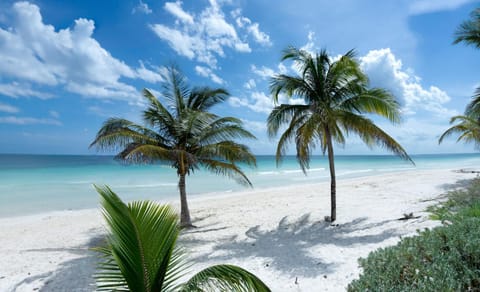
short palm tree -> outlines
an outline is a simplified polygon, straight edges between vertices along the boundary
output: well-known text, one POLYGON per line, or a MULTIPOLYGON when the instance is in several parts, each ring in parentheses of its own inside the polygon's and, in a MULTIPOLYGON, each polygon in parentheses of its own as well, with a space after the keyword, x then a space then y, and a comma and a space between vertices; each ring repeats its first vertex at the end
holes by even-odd
POLYGON ((231 265, 217 265, 209 267, 199 272, 186 282, 181 284, 177 283, 179 279, 184 276, 186 271, 184 251, 176 245, 180 230, 177 216, 170 206, 147 201, 138 201, 126 204, 109 188, 94 186, 102 198, 103 212, 109 231, 106 247, 96 248, 101 254, 101 260, 96 278, 98 291, 129 291, 142 292, 177 291, 257 291, 271 291, 258 277, 239 267, 231 265))
POLYGON ((440 136, 439 140, 439 144, 442 143, 445 138, 452 135, 457 134, 459 135, 457 142, 463 141, 466 142, 473 142, 476 148, 480 150, 480 122, 478 117, 467 116, 466 115, 462 115, 458 116, 451 117, 450 124, 458 123, 448 129, 440 136))
POLYGON ((111 118, 107 120, 97 134, 90 147, 95 146, 100 150, 122 150, 116 157, 122 160, 135 163, 147 163, 162 161, 170 163, 172 167, 176 169, 179 179, 179 187, 181 207, 181 223, 184 228, 192 226, 187 200, 185 178, 194 171, 202 167, 217 174, 226 175, 240 183, 251 186, 251 182, 239 166, 239 162, 252 166, 256 166, 256 159, 247 146, 238 143, 233 140, 246 138, 251 139, 255 138, 251 133, 243 128, 241 120, 231 117, 220 117, 208 111, 213 106, 225 101, 229 94, 225 89, 198 88, 191 88, 187 86, 185 78, 175 67, 169 69, 168 81, 164 85, 163 95, 167 104, 162 104, 147 88, 142 92, 148 103, 148 108, 142 113, 146 127, 121 118, 111 118))
POLYGON ((285 126, 287 127, 279 139, 276 154, 278 164, 286 151, 289 143, 295 141, 297 159, 304 173, 309 166, 310 157, 314 148, 319 145, 324 153, 328 154, 331 183, 331 214, 328 220, 336 221, 336 181, 334 159, 334 142, 344 145, 346 136, 350 133, 357 134, 369 147, 379 145, 407 160, 412 161, 405 150, 391 137, 363 114, 376 114, 386 118, 394 124, 400 121, 399 105, 394 96, 385 90, 378 88, 368 89, 368 77, 360 70, 358 62, 354 58, 354 52, 350 51, 341 57, 337 61, 333 61, 324 50, 314 56, 305 51, 290 47, 284 51, 282 60, 292 60, 299 70, 300 76, 281 75, 273 76, 270 87, 274 101, 277 105, 268 116, 268 132, 271 137, 276 136, 280 129, 285 126), (295 96, 304 99, 304 104, 278 104, 280 93, 284 93, 289 97, 295 96))

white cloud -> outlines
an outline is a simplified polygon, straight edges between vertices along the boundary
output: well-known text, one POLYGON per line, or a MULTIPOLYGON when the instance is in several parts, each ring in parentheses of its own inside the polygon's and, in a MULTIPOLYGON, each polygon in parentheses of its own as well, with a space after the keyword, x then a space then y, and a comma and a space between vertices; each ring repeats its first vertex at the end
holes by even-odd
MULTIPOLYGON (((133 100, 139 98, 136 89, 131 86, 119 81, 122 78, 142 78, 145 74, 145 68, 140 68, 138 72, 114 57, 95 40, 92 36, 95 27, 93 21, 81 18, 76 20, 73 27, 57 30, 52 26, 44 23, 38 6, 25 2, 18 2, 13 5, 12 13, 13 19, 9 29, 0 29, 0 75, 16 80, 33 83, 44 86, 62 86, 67 90, 88 97, 105 97, 113 99, 119 98, 133 100), (91 90, 84 90, 84 86, 91 90)), ((21 96, 36 95, 37 92, 16 88, 19 84, 3 84, 0 89, 4 95, 16 97, 21 96)))
POLYGON ((140 0, 137 6, 135 6, 132 10, 132 14, 138 13, 151 14, 153 11, 150 9, 148 5, 140 0))
POLYGON ((5 124, 26 125, 32 125, 37 124, 50 125, 54 125, 59 126, 63 124, 59 121, 55 119, 46 118, 42 118, 22 117, 8 116, 6 117, 0 117, 0 124, 5 124))
POLYGON ((13 113, 18 113, 20 110, 16 107, 7 104, 1 103, 0 104, 0 112, 13 113))
POLYGON ((471 2, 475 2, 475 0, 418 0, 416 1, 412 1, 409 8, 411 14, 421 14, 447 10, 453 10, 463 5, 471 2))
POLYGON ((251 65, 251 71, 255 74, 263 78, 263 79, 267 79, 273 77, 276 73, 274 70, 265 66, 263 66, 259 68, 255 65, 251 65))
POLYGON ((229 48, 235 51, 247 53, 251 52, 252 50, 248 42, 244 40, 243 34, 253 36, 254 41, 262 45, 271 45, 269 36, 260 30, 258 23, 253 23, 247 18, 241 17, 241 11, 237 10, 231 13, 232 17, 236 18, 247 19, 248 25, 240 27, 237 21, 237 26, 240 30, 238 33, 228 17, 223 12, 221 8, 221 4, 216 1, 210 0, 210 5, 197 14, 187 12, 182 7, 182 2, 178 1, 165 3, 164 9, 177 19, 173 28, 163 24, 154 24, 150 26, 157 36, 168 43, 171 48, 180 55, 207 65, 212 69, 217 69, 218 57, 226 57, 225 49, 229 48), (242 37, 239 36, 239 32, 242 33, 242 37))
POLYGON ((196 73, 201 76, 204 77, 209 78, 214 82, 218 84, 224 84, 224 80, 214 73, 213 72, 210 68, 202 66, 196 66, 195 69, 196 73))
POLYGON ((165 68, 161 67, 153 68, 157 71, 153 71, 146 68, 143 62, 140 61, 140 68, 136 69, 137 76, 141 79, 151 83, 155 83, 164 81, 162 74, 164 74, 165 70, 165 68))
POLYGON ((458 113, 443 106, 451 100, 446 92, 435 86, 430 86, 426 89, 421 83, 420 78, 408 70, 404 69, 401 61, 388 49, 372 50, 360 59, 361 66, 365 73, 369 76, 372 86, 385 88, 389 90, 396 96, 402 100, 404 113, 409 114, 414 114, 421 110, 421 111, 433 113, 439 116, 450 116, 458 113))
POLYGON ((0 84, 0 94, 3 95, 15 98, 20 97, 34 97, 42 99, 48 99, 54 97, 51 94, 34 90, 31 89, 29 84, 14 82, 13 82, 9 84, 0 84))
POLYGON ((182 6, 182 2, 180 1, 176 1, 178 2, 167 2, 164 7, 167 11, 176 17, 183 22, 190 24, 193 24, 194 22, 193 16, 192 16, 183 10, 181 6, 182 6))
POLYGON ((53 118, 57 119, 61 116, 60 115, 57 111, 53 110, 50 110, 49 113, 49 115, 53 118))
POLYGON ((254 79, 249 79, 244 85, 245 88, 249 90, 251 90, 255 88, 256 88, 256 83, 254 79))

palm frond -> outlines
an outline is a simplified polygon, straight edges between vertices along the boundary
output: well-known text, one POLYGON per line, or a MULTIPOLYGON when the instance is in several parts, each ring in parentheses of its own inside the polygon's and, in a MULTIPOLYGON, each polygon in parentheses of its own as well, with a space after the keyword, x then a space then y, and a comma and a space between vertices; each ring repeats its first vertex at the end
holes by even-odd
POLYGON ((472 45, 476 47, 476 48, 480 48, 480 8, 476 8, 471 14, 471 19, 463 22, 459 27, 455 33, 455 37, 454 44, 462 42, 466 43, 468 45, 472 45))
POLYGON ((233 180, 242 185, 253 187, 253 185, 244 172, 234 163, 225 161, 221 161, 216 159, 201 158, 200 161, 203 166, 209 171, 219 175, 225 176, 233 180))
POLYGON ((208 87, 203 87, 201 88, 194 88, 191 92, 187 100, 187 108, 195 110, 206 111, 213 106, 226 101, 229 96, 228 90, 222 88, 212 89, 208 87))
POLYGON ((177 250, 175 246, 179 231, 178 220, 174 211, 168 206, 163 206, 147 201, 133 202, 127 205, 108 187, 94 186, 101 196, 103 209, 103 214, 109 229, 109 234, 107 238, 108 248, 103 250, 105 262, 99 266, 105 268, 96 276, 100 287, 105 290, 125 290, 127 286, 130 291, 161 291, 166 283, 173 287, 171 279, 177 279, 182 270, 177 267, 182 263, 177 259, 181 258, 181 251, 177 250), (120 281, 119 270, 124 279, 120 281), (176 260, 171 262, 172 254, 176 260))
POLYGON ((390 136, 380 128, 374 124, 371 120, 360 115, 348 112, 344 112, 339 118, 339 122, 342 126, 344 128, 355 133, 362 139, 365 144, 371 148, 377 145, 388 150, 401 158, 410 162, 414 165, 414 162, 403 148, 395 139, 390 136))
POLYGON ((467 104, 465 111, 465 115, 468 116, 473 117, 479 120, 480 120, 480 87, 477 87, 471 101, 467 104))
POLYGON ((144 143, 155 143, 160 144, 166 142, 164 138, 153 131, 149 129, 124 119, 115 118, 111 118, 106 121, 98 132, 94 141, 90 145, 90 147, 96 147, 100 150, 115 150, 118 148, 122 148, 133 142, 141 141, 144 143))
POLYGON ((445 138, 455 134, 458 134, 457 142, 463 141, 467 143, 471 143, 473 142, 476 148, 480 148, 480 124, 479 120, 475 117, 467 116, 455 116, 450 119, 450 124, 458 123, 448 129, 440 136, 439 140, 439 144, 443 142, 445 138))
POLYGON ((199 272, 186 282, 181 289, 181 291, 190 292, 190 291, 195 292, 196 291, 200 292, 205 291, 227 291, 250 292, 267 292, 271 291, 260 279, 251 273, 239 267, 232 265, 216 265, 207 268, 199 272))

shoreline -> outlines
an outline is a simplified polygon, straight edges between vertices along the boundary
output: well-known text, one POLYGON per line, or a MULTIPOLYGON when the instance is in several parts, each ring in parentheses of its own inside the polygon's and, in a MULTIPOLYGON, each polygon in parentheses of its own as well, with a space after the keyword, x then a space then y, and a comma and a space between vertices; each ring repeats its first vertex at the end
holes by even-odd
MULTIPOLYGON (((192 217, 198 228, 184 232, 179 240, 188 250, 189 256, 194 262, 193 271, 218 263, 228 263, 242 266, 257 275, 275 291, 310 291, 314 290, 337 291, 343 288, 359 274, 357 259, 380 247, 395 244, 401 236, 414 235, 417 229, 434 227, 439 223, 429 220, 425 211, 426 207, 435 203, 439 196, 448 190, 462 186, 462 182, 477 177, 476 173, 455 172, 459 167, 446 170, 413 170, 338 180, 337 188, 337 220, 334 227, 324 221, 324 216, 329 215, 329 182, 274 187, 189 199, 192 217), (422 217, 414 220, 397 221, 403 214, 412 212, 422 217)), ((0 270, 0 291, 31 291, 36 288, 45 288, 48 292, 66 289, 70 291, 92 291, 95 254, 89 249, 100 243, 105 233, 99 207, 91 209, 56 211, 32 215, 0 218, 0 253, 5 269, 0 270)), ((172 205, 178 209, 178 203, 174 200, 172 205)))

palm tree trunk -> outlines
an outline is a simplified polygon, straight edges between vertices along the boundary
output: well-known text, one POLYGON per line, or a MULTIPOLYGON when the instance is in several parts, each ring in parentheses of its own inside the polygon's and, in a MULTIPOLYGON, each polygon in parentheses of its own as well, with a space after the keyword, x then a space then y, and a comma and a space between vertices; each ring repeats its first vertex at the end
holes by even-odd
POLYGON ((336 176, 335 174, 334 155, 332 139, 331 135, 328 129, 326 130, 327 142, 327 147, 329 163, 330 174, 331 182, 331 211, 330 222, 332 222, 336 220, 336 176))
POLYGON ((180 203, 181 207, 180 224, 183 228, 193 227, 191 220, 187 201, 186 192, 185 174, 180 174, 179 177, 179 185, 178 183, 180 194, 180 203))

